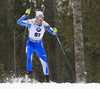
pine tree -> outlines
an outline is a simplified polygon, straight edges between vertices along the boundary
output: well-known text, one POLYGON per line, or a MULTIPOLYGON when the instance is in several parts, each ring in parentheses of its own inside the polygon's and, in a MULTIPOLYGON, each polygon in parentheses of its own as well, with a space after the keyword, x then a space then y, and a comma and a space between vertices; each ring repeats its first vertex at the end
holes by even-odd
POLYGON ((0 64, 0 83, 6 82, 6 76, 5 78, 6 74, 4 67, 4 63, 3 65, 1 61, 0 64))
POLYGON ((100 69, 99 71, 100 67, 100 60, 99 62, 100 56, 99 57, 100 50, 99 50, 100 48, 100 42, 98 41, 100 37, 100 30, 99 32, 100 24, 99 26, 100 20, 99 22, 100 18, 100 14, 99 16, 100 12, 100 8, 99 5, 100 1, 99 0, 91 1, 84 0, 82 4, 83 14, 83 24, 84 34, 84 38, 85 44, 84 42, 85 46, 85 58, 87 77, 87 82, 100 82, 100 78, 99 80, 100 76, 99 77, 100 69))
MULTIPOLYGON (((73 2, 70 2, 70 0, 61 1, 57 0, 59 1, 57 7, 59 13, 58 14, 58 19, 56 20, 58 25, 57 26, 59 27, 59 31, 58 31, 60 39, 61 39, 62 45, 65 51, 66 55, 68 58, 69 62, 72 67, 74 73, 75 68, 74 57, 74 51, 73 47, 74 49, 73 44, 74 44, 73 39, 74 38, 73 35, 74 35, 73 28, 73 17, 71 3, 73 2)), ((61 56, 62 51, 60 52, 61 60, 61 69, 62 77, 62 81, 67 82, 74 82, 75 80, 74 81, 75 75, 74 77, 68 65, 67 60, 66 60, 64 55, 62 54, 61 56)))
MULTIPOLYGON (((55 56, 56 60, 56 64, 57 76, 57 82, 61 82, 61 72, 60 59, 61 59, 59 53, 60 55, 59 44, 57 40, 56 41, 56 58, 55 56)), ((57 7, 56 9, 57 4, 55 0, 53 0, 53 4, 54 16, 54 25, 57 29, 57 22, 56 24, 57 14, 57 7)))
POLYGON ((0 50, 1 54, 0 63, 1 61, 3 65, 4 63, 4 72, 5 70, 6 74, 9 74, 7 76, 11 75, 10 74, 10 70, 12 70, 13 58, 13 47, 12 49, 13 45, 13 37, 12 36, 13 32, 11 28, 11 18, 10 14, 11 16, 10 9, 10 0, 9 0, 0 1, 3 3, 0 3, 1 4, 0 7, 1 5, 0 11, 1 9, 0 19, 2 23, 0 24, 1 26, 0 25, 1 29, 2 35, 0 35, 1 39, 0 40, 1 52, 0 50))
MULTIPOLYGON (((49 59, 47 59, 49 63, 48 66, 49 64, 50 74, 50 79, 53 81, 57 81, 57 79, 56 74, 57 76, 55 61, 56 63, 55 56, 55 50, 56 44, 55 46, 56 42, 55 40, 56 40, 55 36, 52 35, 48 32, 46 32, 44 36, 43 41, 46 52, 50 54, 47 54, 47 58, 49 59), (46 49, 49 49, 49 52, 47 52, 48 50, 46 49)), ((54 27, 54 13, 53 9, 51 9, 49 8, 53 8, 53 0, 44 0, 45 11, 44 12, 45 17, 44 20, 48 22, 46 23, 49 23, 50 26, 53 27, 54 27)))

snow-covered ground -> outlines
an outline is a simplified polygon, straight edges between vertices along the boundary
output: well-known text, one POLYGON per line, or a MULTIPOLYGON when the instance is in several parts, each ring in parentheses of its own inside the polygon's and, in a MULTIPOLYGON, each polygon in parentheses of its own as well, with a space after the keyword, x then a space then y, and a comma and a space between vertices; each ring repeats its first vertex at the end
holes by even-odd
POLYGON ((27 84, 23 83, 11 83, 13 84, 7 83, 3 83, 1 84, 0 85, 0 89, 100 89, 100 84, 95 83, 85 84, 78 84, 72 83, 74 84, 68 83, 37 83, 31 84, 25 83, 27 84))
POLYGON ((10 82, 12 83, 7 83, 9 82, 5 83, 0 83, 0 89, 100 89, 100 84, 98 83, 85 83, 87 84, 83 83, 53 83, 55 82, 48 83, 40 83, 34 80, 33 79, 34 83, 33 84, 25 83, 21 83, 22 78, 18 79, 11 79, 11 81, 10 82))
POLYGON ((53 83, 55 82, 47 83, 40 83, 34 80, 33 79, 34 83, 33 84, 25 83, 21 83, 21 80, 23 79, 12 79, 11 81, 13 82, 11 83, 6 82, 8 83, 0 83, 0 89, 100 89, 100 84, 98 83, 85 83, 87 84, 83 83, 53 83))

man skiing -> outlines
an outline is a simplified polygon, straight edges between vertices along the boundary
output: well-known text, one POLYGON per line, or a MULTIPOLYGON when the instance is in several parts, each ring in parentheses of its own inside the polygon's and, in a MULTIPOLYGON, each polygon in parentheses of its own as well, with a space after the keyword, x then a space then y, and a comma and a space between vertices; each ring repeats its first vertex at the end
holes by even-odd
POLYGON ((39 11, 36 12, 36 14, 35 18, 26 20, 24 20, 30 13, 31 11, 32 10, 28 9, 25 11, 25 15, 24 15, 16 22, 20 25, 29 27, 28 28, 29 34, 28 39, 26 44, 26 48, 27 62, 26 64, 27 68, 27 74, 29 78, 29 82, 32 82, 32 75, 31 77, 32 71, 32 62, 31 64, 32 55, 35 51, 36 52, 41 62, 43 69, 43 70, 45 77, 45 82, 49 82, 49 71, 48 64, 46 59, 46 55, 42 42, 42 38, 46 30, 52 34, 52 35, 56 35, 57 31, 57 30, 56 28, 52 29, 49 24, 45 21, 44 20, 44 16, 43 12, 39 11))

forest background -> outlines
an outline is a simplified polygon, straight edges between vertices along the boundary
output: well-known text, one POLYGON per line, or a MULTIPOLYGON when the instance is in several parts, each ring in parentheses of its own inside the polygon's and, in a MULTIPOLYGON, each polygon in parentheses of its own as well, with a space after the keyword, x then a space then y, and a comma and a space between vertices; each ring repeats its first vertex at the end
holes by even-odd
MULTIPOLYGON (((75 72, 75 68, 74 47, 74 36, 73 21, 73 17, 72 0, 0 0, 0 32, 0 82, 3 82, 10 81, 10 78, 15 77, 22 77, 25 75, 26 71, 26 62, 25 45, 27 40, 28 34, 28 30, 27 32, 25 41, 23 46, 23 41, 25 29, 26 28, 18 25, 17 24, 17 20, 23 15, 24 15, 26 9, 30 7, 32 7, 31 13, 28 18, 34 18, 35 16, 35 12, 39 10, 43 10, 44 6, 45 8, 44 12, 45 18, 43 19, 49 23, 51 27, 56 27, 58 30, 58 35, 66 54, 74 72, 75 72), (22 50, 22 46, 24 47, 22 58, 21 59, 22 50)), ((100 84, 100 0, 83 0, 81 1, 82 9, 82 24, 83 28, 84 44, 84 53, 85 67, 86 81, 89 82, 99 82, 100 84)), ((43 42, 45 50, 46 50, 47 58, 48 63, 50 72, 50 79, 55 82, 74 82, 73 76, 70 69, 64 54, 63 53, 56 38, 57 37, 50 34, 51 33, 46 32, 43 38, 43 42)), ((35 52, 33 55, 33 62, 32 60, 33 68, 33 78, 37 79, 38 81, 43 82, 44 80, 44 76, 40 62, 35 52)))

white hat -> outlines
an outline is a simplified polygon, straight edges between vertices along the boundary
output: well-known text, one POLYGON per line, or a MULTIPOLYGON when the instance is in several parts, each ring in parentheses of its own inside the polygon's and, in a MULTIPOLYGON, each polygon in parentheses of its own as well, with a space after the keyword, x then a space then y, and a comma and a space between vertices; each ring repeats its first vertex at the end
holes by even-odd
POLYGON ((44 17, 43 12, 41 11, 37 11, 36 14, 36 18, 39 19, 43 19, 44 17))

